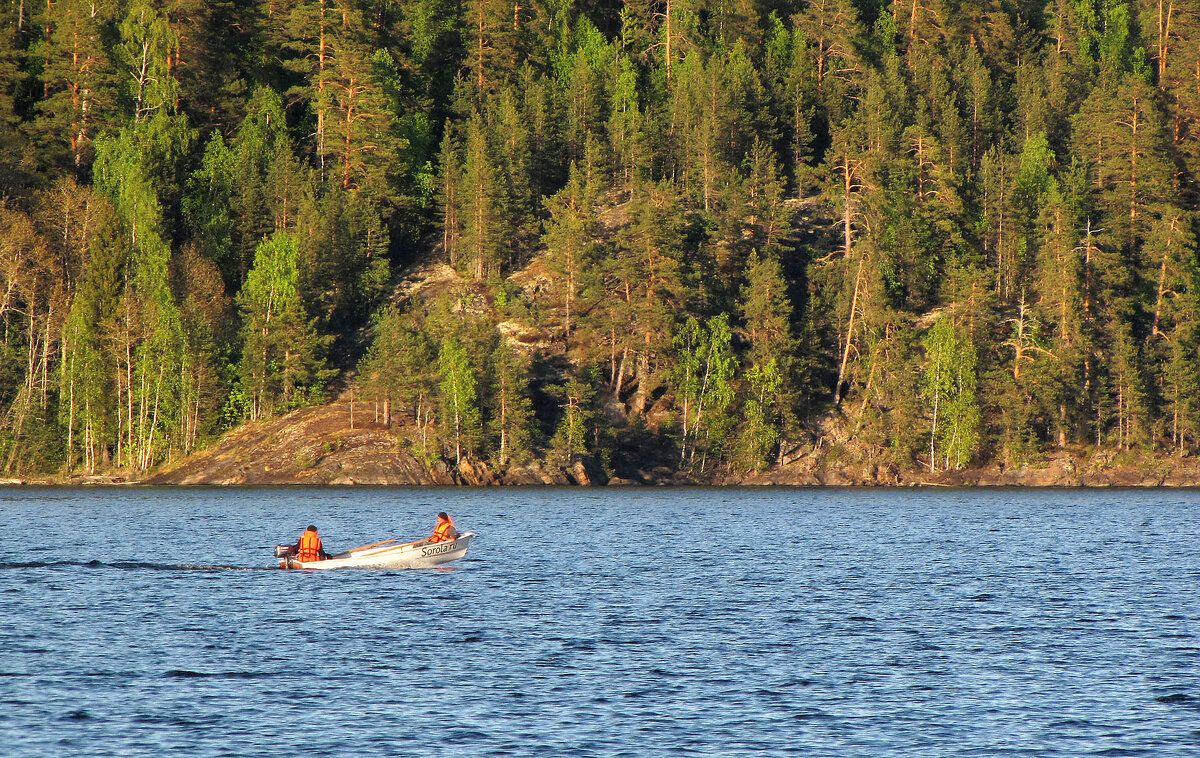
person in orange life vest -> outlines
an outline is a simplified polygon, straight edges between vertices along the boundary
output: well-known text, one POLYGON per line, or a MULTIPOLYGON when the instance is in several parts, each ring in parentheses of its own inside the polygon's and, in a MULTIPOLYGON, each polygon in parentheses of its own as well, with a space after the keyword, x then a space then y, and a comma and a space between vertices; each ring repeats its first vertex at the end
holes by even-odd
POLYGON ((321 540, 314 525, 309 525, 296 544, 296 560, 303 562, 321 560, 329 558, 329 554, 324 549, 321 540))
POLYGON ((443 511, 438 514, 438 521, 433 534, 426 542, 433 543, 452 541, 458 538, 459 534, 455 528, 452 519, 443 511))

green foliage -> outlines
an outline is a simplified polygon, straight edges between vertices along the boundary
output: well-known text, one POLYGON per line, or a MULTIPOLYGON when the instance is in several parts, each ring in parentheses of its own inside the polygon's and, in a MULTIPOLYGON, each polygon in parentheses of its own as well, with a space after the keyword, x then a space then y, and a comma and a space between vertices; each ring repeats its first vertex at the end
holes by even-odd
POLYGON ((548 393, 557 400, 560 412, 559 421, 555 432, 550 442, 551 449, 558 460, 566 465, 572 462, 575 456, 588 454, 590 450, 588 439, 594 420, 595 413, 591 406, 595 396, 595 391, 591 384, 572 376, 565 384, 553 386, 548 393))
POLYGON ((298 242, 289 232, 277 232, 269 238, 264 238, 256 249, 253 266, 237 299, 243 318, 241 362, 239 371, 243 389, 249 397, 250 418, 259 418, 320 400, 322 387, 330 372, 325 367, 324 352, 329 340, 318 335, 314 322, 305 312, 298 289, 298 242))
POLYGON ((573 305, 577 312, 575 302, 586 273, 593 266, 597 251, 595 243, 598 231, 594 215, 595 197, 573 162, 567 185, 545 204, 550 215, 543 238, 547 248, 549 266, 562 284, 563 322, 562 327, 565 340, 569 343, 571 338, 573 305))
POLYGON ((115 47, 117 63, 125 76, 120 77, 125 86, 125 99, 132 104, 134 121, 140 121, 159 111, 173 110, 179 93, 178 83, 169 70, 171 60, 179 45, 179 39, 164 13, 147 0, 133 0, 119 28, 121 40, 115 47))
POLYGON ((367 395, 385 403, 385 422, 391 424, 391 401, 408 404, 414 418, 418 423, 422 420, 423 408, 434 395, 435 389, 433 385, 436 351, 428 335, 424 331, 415 313, 392 306, 384 310, 374 324, 375 336, 358 369, 362 387, 367 395))
POLYGON ((478 452, 481 432, 481 416, 478 403, 476 372, 463 345, 453 336, 443 340, 438 354, 439 390, 441 409, 439 420, 444 442, 453 449, 456 463, 478 452))
POLYGON ((757 472, 767 466, 781 439, 780 421, 772 401, 782 386, 783 378, 775 359, 771 358, 762 364, 754 364, 745 374, 748 390, 742 411, 742 423, 738 433, 735 451, 735 464, 742 471, 757 472))
POLYGON ((461 219, 463 256, 461 262, 478 282, 499 275, 507 260, 505 248, 506 238, 505 231, 507 194, 501 182, 500 171, 481 118, 475 117, 469 123, 466 137, 457 215, 461 219))
POLYGON ((681 430, 680 441, 681 461, 695 465, 697 451, 701 451, 701 468, 709 457, 719 461, 725 457, 728 438, 735 421, 731 412, 734 399, 733 381, 738 362, 732 347, 732 335, 727 314, 720 314, 709 319, 703 326, 693 317, 688 319, 675 336, 676 360, 675 372, 676 402, 680 407, 681 430))
POLYGON ((511 460, 522 461, 529 457, 534 440, 535 432, 533 406, 530 394, 529 361, 519 353, 505 340, 501 338, 491 356, 491 383, 488 403, 490 435, 497 460, 503 465, 511 460))
POLYGON ((980 411, 976 395, 976 356, 974 346, 960 334, 950 319, 943 314, 935 322, 923 340, 927 358, 921 377, 921 391, 929 408, 930 426, 929 467, 932 472, 940 466, 945 469, 960 469, 970 462, 979 442, 980 411))
POLYGON ((0 294, 0 435, 6 468, 32 465, 143 468, 190 450, 224 427, 324 397, 332 372, 358 370, 359 385, 431 460, 454 445, 456 457, 597 453, 617 467, 664 463, 751 470, 789 458, 829 416, 851 433, 845 454, 907 463, 929 442, 934 467, 1035 459, 1045 448, 1081 445, 1189 453, 1199 450, 1195 371, 1200 97, 1194 88, 1200 26, 1186 3, 1151 9, 1127 0, 1074 0, 1031 6, 987 0, 899 5, 839 0, 760 5, 682 0, 653 4, 408 0, 387 3, 59 0, 0 8, 0 294))
MULTIPOLYGON (((154 177, 147 170, 185 145, 171 146, 171 138, 181 139, 181 124, 164 109, 158 108, 151 116, 123 128, 116 136, 97 141, 94 171, 96 185, 111 201, 122 240, 124 287, 118 296, 121 302, 100 306, 114 313, 115 340, 124 353, 125 386, 118 380, 117 401, 124 399, 124 414, 118 411, 117 430, 124 455, 119 463, 145 469, 157 461, 170 434, 178 431, 186 413, 189 378, 185 367, 191 359, 179 310, 169 283, 170 248, 164 236, 163 215, 154 177)), ((80 344, 95 344, 96 337, 88 334, 99 325, 82 322, 82 312, 79 323, 80 344)), ((106 356, 119 371, 122 355, 110 353, 106 356)), ((85 397, 101 391, 99 387, 83 387, 85 397)))

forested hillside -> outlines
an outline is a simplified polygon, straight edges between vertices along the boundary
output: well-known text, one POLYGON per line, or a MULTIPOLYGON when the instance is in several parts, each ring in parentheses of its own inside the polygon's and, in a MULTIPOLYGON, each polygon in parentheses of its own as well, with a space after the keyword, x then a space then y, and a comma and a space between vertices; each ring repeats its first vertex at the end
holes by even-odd
POLYGON ((1200 7, 1192 0, 840 0, 0 0, 0 469, 12 473, 148 469, 194 450, 236 425, 325 400, 349 387, 429 461, 613 458, 640 449, 693 473, 762 470, 837 429, 838 451, 931 470, 1029 462, 1059 448, 1187 455, 1200 447, 1200 287, 1197 252, 1200 152, 1200 7), (443 283, 410 295, 401 277, 441 268, 443 283))

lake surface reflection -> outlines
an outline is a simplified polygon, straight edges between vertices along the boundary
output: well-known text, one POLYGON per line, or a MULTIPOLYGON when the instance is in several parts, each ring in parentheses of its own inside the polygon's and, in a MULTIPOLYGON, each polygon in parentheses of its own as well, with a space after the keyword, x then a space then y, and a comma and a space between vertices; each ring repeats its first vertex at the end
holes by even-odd
POLYGON ((1200 755, 1200 542, 1196 526, 1200 493, 1188 491, 1031 491, 732 489, 122 489, 0 489, 0 753, 6 756, 275 755, 585 756, 786 755, 823 756, 1200 755), (298 572, 272 570, 271 548, 316 522, 330 551, 393 537, 418 538, 430 532, 439 509, 479 536, 468 558, 441 570, 298 572))

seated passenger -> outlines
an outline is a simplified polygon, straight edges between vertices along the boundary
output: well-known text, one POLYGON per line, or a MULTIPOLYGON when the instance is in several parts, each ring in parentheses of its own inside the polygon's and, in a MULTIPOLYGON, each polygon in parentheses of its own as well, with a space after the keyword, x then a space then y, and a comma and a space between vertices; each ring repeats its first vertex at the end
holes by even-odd
POLYGON ((433 543, 452 541, 458 538, 459 532, 455 529, 452 519, 443 511, 438 514, 438 521, 433 534, 426 542, 433 543))
POLYGON ((296 560, 302 562, 322 560, 330 557, 323 547, 322 542, 314 525, 309 525, 296 544, 296 560))

